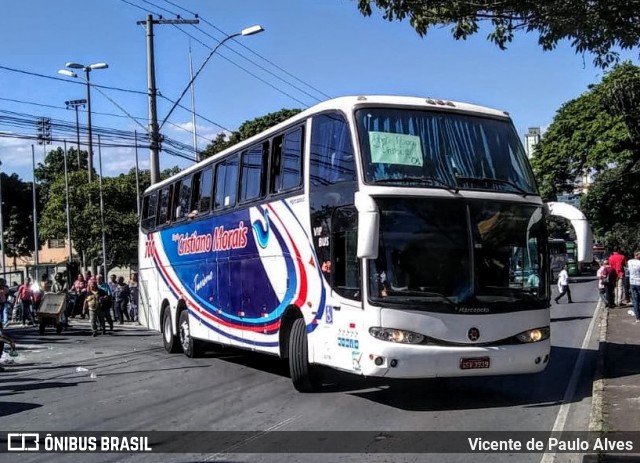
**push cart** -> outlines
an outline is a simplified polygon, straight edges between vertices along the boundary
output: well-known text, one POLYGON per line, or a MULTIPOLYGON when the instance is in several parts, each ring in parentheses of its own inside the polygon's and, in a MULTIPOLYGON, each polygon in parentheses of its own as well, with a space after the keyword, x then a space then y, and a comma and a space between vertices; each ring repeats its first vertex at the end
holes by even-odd
POLYGON ((66 306, 66 293, 46 293, 43 298, 38 312, 39 328, 39 334, 44 335, 46 326, 54 326, 58 335, 62 332, 65 322, 64 317, 65 317, 64 313, 66 306))

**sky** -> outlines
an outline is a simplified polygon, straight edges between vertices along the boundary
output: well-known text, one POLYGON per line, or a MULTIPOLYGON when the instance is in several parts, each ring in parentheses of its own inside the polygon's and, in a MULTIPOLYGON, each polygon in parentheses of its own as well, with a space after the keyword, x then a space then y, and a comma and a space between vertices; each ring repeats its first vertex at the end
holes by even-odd
MULTIPOLYGON (((32 181, 32 151, 38 164, 46 151, 61 146, 64 138, 69 146, 75 145, 75 112, 65 106, 65 101, 86 98, 86 82, 57 74, 69 61, 83 64, 108 63, 108 68, 91 71, 91 96, 95 167, 98 153, 96 132, 144 132, 148 124, 146 29, 136 22, 152 17, 193 19, 197 13, 200 24, 154 25, 156 86, 158 90, 158 119, 161 123, 190 80, 189 48, 194 73, 198 70, 211 50, 224 38, 259 23, 265 32, 226 41, 204 66, 194 82, 197 143, 201 150, 222 130, 235 130, 245 121, 285 108, 306 108, 331 97, 366 94, 387 94, 432 97, 478 104, 509 111, 522 140, 529 127, 548 127, 560 105, 581 95, 603 78, 603 70, 593 67, 593 56, 576 54, 566 41, 552 52, 542 52, 535 34, 520 33, 504 52, 486 39, 487 29, 465 41, 454 41, 448 26, 431 30, 422 38, 405 22, 388 22, 377 13, 367 18, 358 13, 356 0, 23 0, 4 1, 0 24, 0 169, 7 174, 17 173, 24 181, 32 181), (51 118, 53 144, 42 146, 28 138, 36 134, 35 126, 15 121, 33 120, 51 118)), ((193 148, 192 99, 189 91, 181 101, 160 130, 163 135, 184 144, 177 155, 161 152, 160 169, 192 165, 193 148)), ((135 149, 119 146, 101 146, 103 175, 112 176, 135 167, 135 149)), ((149 168, 148 149, 138 149, 139 168, 149 168)), ((638 65, 638 50, 622 53, 622 57, 638 65)), ((80 126, 87 126, 86 108, 79 111, 80 126)))

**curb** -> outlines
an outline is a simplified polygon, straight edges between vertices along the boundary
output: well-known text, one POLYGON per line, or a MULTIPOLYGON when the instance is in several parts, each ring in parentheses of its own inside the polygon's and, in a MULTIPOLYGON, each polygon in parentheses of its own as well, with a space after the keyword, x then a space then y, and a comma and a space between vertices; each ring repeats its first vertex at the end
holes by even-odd
POLYGON ((598 301, 598 305, 597 310, 600 310, 600 321, 599 346, 597 355, 596 366, 592 391, 592 404, 589 423, 589 432, 604 433, 604 406, 603 399, 605 382, 604 375, 604 362, 608 325, 608 318, 609 312, 607 308, 603 306, 602 301, 598 301))

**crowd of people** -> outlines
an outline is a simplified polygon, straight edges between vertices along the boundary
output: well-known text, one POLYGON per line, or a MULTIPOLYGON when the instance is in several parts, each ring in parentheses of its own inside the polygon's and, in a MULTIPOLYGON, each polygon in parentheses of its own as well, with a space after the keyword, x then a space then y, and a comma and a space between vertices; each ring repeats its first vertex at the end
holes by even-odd
POLYGON ((629 315, 634 316, 636 323, 640 323, 640 251, 635 251, 634 255, 632 259, 627 259, 617 247, 608 258, 601 260, 597 275, 599 294, 602 301, 606 307, 611 308, 633 306, 627 311, 629 315))
POLYGON ((30 277, 21 286, 15 281, 8 287, 5 280, 0 277, 0 327, 15 323, 24 326, 35 326, 38 309, 46 293, 63 293, 67 295, 62 321, 65 327, 70 327, 69 319, 89 317, 93 336, 97 336, 100 331, 105 334, 107 323, 112 331, 114 322, 138 322, 138 304, 139 286, 137 273, 133 273, 127 283, 123 277, 112 274, 109 282, 105 282, 102 273, 94 277, 90 271, 80 274, 70 284, 62 273, 56 273, 53 282, 47 274, 43 274, 39 283, 34 285, 30 277))

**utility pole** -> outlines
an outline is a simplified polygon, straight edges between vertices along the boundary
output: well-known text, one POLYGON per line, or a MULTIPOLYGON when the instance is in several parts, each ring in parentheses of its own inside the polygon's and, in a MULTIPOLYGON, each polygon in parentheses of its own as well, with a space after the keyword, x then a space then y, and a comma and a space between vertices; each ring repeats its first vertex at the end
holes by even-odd
MULTIPOLYGON (((37 207, 36 178, 35 147, 31 144, 32 150, 33 182, 32 187, 33 215, 34 250, 34 280, 36 283, 39 273, 39 251, 37 207)), ((44 153, 46 159, 46 145, 51 143, 52 139, 51 128, 51 119, 42 117, 38 122, 38 132, 37 136, 38 144, 42 144, 44 153)))
POLYGON ((77 143, 77 147, 78 153, 77 151, 78 172, 81 168, 80 141, 80 135, 78 113, 78 107, 80 106, 84 107, 87 102, 87 99, 79 99, 75 100, 69 100, 64 102, 67 108, 71 107, 75 109, 76 127, 77 143))
POLYGON ((199 19, 188 20, 179 18, 177 19, 153 19, 153 15, 149 14, 146 20, 136 22, 137 25, 146 25, 147 51, 148 96, 149 104, 149 122, 148 131, 150 146, 150 164, 151 184, 157 183, 160 179, 159 157, 160 145, 160 139, 159 128, 157 118, 157 92, 155 78, 155 71, 153 29, 153 24, 199 24, 199 19))

